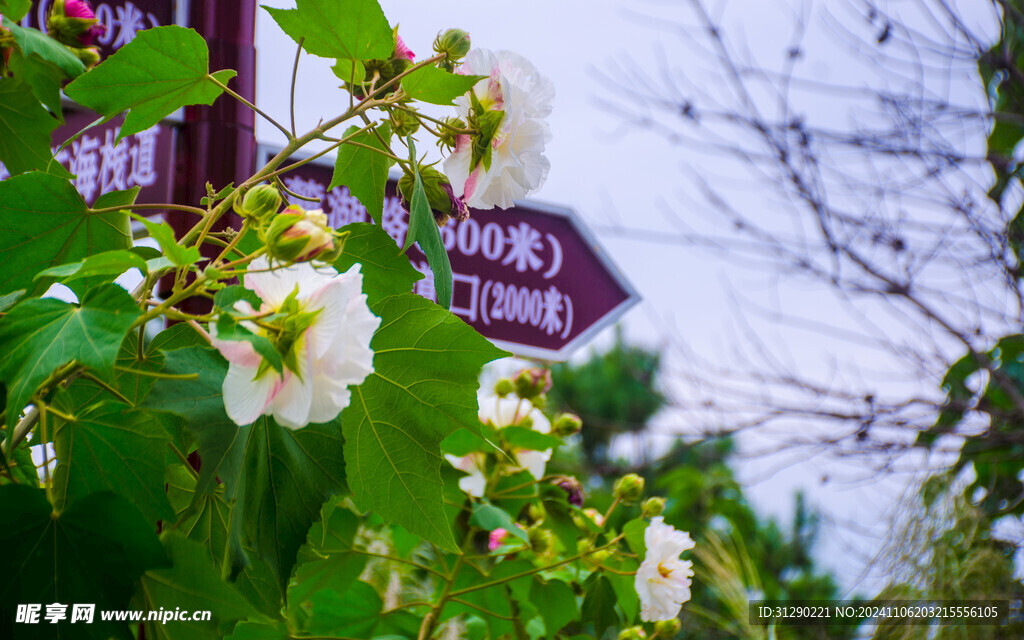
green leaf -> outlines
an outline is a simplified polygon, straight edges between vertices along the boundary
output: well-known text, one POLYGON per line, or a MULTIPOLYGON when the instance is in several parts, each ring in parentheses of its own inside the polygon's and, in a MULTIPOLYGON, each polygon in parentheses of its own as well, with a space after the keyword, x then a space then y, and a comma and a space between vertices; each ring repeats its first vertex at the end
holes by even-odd
POLYGON ((327 498, 346 489, 341 431, 337 422, 308 426, 295 432, 278 425, 269 417, 262 417, 250 427, 239 430, 241 436, 235 443, 231 455, 242 460, 235 477, 226 476, 221 469, 221 477, 228 487, 228 498, 236 500, 236 516, 241 530, 228 533, 240 537, 242 544, 257 551, 275 573, 282 588, 286 586, 300 547, 305 543, 311 526, 320 515, 322 505, 327 498))
POLYGON ((24 28, 11 21, 8 16, 4 13, 3 27, 10 31, 21 52, 26 58, 35 56, 54 65, 62 71, 69 80, 84 74, 86 70, 84 64, 65 46, 38 30, 31 28, 24 28))
MULTIPOLYGON (((410 211, 410 223, 403 250, 411 246, 413 241, 417 242, 426 257, 434 276, 434 282, 438 302, 444 309, 450 309, 453 284, 451 265, 428 201, 416 161, 412 163, 415 182, 410 211)), ((415 160, 415 147, 410 135, 408 139, 411 157, 415 160)))
POLYGON ((310 598, 312 614, 305 631, 314 636, 320 636, 354 638, 369 638, 380 617, 383 602, 373 586, 358 580, 348 590, 341 594, 331 590, 324 590, 313 594, 310 598))
MULTIPOLYGON (((216 350, 208 347, 192 346, 170 349, 181 345, 171 343, 164 355, 164 372, 171 374, 199 374, 196 379, 158 379, 143 404, 148 408, 170 412, 187 419, 187 429, 197 436, 199 454, 203 462, 196 493, 200 495, 210 491, 219 473, 229 478, 235 477, 240 460, 227 456, 234 446, 245 434, 225 414, 221 387, 227 370, 227 363, 216 350)), ((172 327, 158 335, 154 343, 176 330, 172 327)), ((186 325, 178 325, 184 327, 185 336, 197 335, 186 325)))
POLYGON ((219 308, 225 310, 230 310, 234 308, 235 303, 243 300, 248 302, 254 309, 258 310, 262 305, 262 301, 256 293, 239 285, 230 285, 218 291, 214 297, 214 305, 219 308))
POLYGON ((410 293, 384 299, 373 310, 383 321, 373 339, 375 373, 353 391, 351 404, 342 413, 348 481, 356 502, 363 509, 377 511, 384 519, 447 549, 456 548, 442 497, 440 441, 459 428, 479 425, 476 394, 480 369, 484 363, 505 355, 459 319, 422 298, 410 293))
POLYGON ((478 75, 462 75, 450 73, 435 66, 429 65, 416 70, 401 80, 402 88, 410 98, 437 105, 454 105, 454 99, 465 94, 470 90, 481 80, 487 77, 478 75))
POLYGON ((46 269, 36 274, 35 279, 46 278, 52 278, 64 283, 95 276, 111 276, 116 277, 132 268, 138 268, 143 274, 147 273, 146 261, 133 252, 125 250, 114 250, 93 255, 77 262, 62 265, 46 269))
POLYGON ((336 64, 332 66, 332 70, 337 77, 345 82, 355 85, 362 83, 365 79, 365 67, 361 61, 348 59, 339 59, 336 64))
POLYGON ((367 296, 367 303, 372 306, 387 296, 410 292, 415 282, 423 277, 410 263, 408 258, 400 253, 400 249, 392 238, 378 225, 367 223, 353 223, 345 226, 341 230, 349 233, 344 246, 344 252, 333 264, 338 271, 343 273, 356 263, 363 265, 363 291, 367 296))
POLYGON ((30 401, 38 386, 52 373, 62 366, 74 360, 91 369, 104 378, 112 378, 114 362, 128 329, 140 314, 131 296, 117 285, 110 284, 91 289, 78 307, 52 298, 34 299, 20 303, 0 320, 0 377, 7 386, 6 424, 14 424, 20 412, 30 401))
POLYGON ((271 624, 250 622, 241 622, 234 629, 232 635, 228 636, 228 640, 290 640, 292 639, 287 626, 284 622, 276 621, 271 624))
POLYGON ((284 32, 296 42, 303 41, 302 48, 312 55, 328 58, 343 58, 352 60, 387 59, 392 55, 395 45, 394 33, 376 0, 297 0, 297 8, 289 10, 262 7, 268 11, 284 32))
POLYGON ((496 453, 501 450, 469 429, 462 428, 456 431, 447 437, 442 441, 440 446, 443 453, 452 455, 462 457, 475 452, 496 453))
MULTIPOLYGON (((346 143, 339 149, 331 182, 327 191, 343 185, 348 187, 351 194, 361 202, 375 221, 380 225, 382 218, 384 200, 389 168, 394 162, 391 158, 371 149, 346 143)), ((391 136, 389 123, 383 123, 376 128, 376 135, 372 130, 352 137, 353 142, 391 153, 388 146, 391 136)), ((356 125, 346 130, 345 137, 360 129, 356 125)))
POLYGON ((562 442, 560 438, 531 429, 522 427, 506 427, 500 431, 502 439, 514 448, 538 451, 543 451, 553 449, 561 446, 562 442))
MULTIPOLYGON (((166 565, 167 558, 153 530, 131 503, 119 496, 106 492, 90 494, 61 513, 54 513, 43 490, 17 485, 0 486, 0 549, 0 601, 6 609, 16 603, 94 603, 97 611, 93 624, 63 625, 60 638, 102 640, 111 636, 131 637, 126 623, 102 621, 98 611, 126 609, 137 580, 146 570, 166 565)), ((13 626, 13 617, 8 609, 0 618, 0 637, 13 638, 21 636, 22 629, 13 626)), ((189 608, 200 608, 193 600, 189 608)))
MULTIPOLYGON (((44 173, 34 172, 0 181, 0 265, 0 294, 24 288, 33 296, 43 292, 47 285, 32 281, 36 273, 51 266, 73 262, 104 251, 130 248, 131 236, 126 213, 120 212, 94 214, 89 212, 83 199, 68 180, 44 173)), ((0 96, 0 112, 4 107, 4 101, 0 96)), ((0 133, 0 146, 4 136, 0 133)))
POLYGON ((241 341, 249 342, 255 350, 275 371, 283 372, 284 368, 282 356, 267 337, 255 334, 238 322, 229 314, 221 314, 218 318, 216 325, 218 340, 241 341))
POLYGON ((636 554, 639 560, 643 560, 646 554, 645 535, 648 525, 647 521, 641 518, 637 518, 627 522, 622 528, 622 532, 631 551, 636 554))
POLYGON ((133 218, 140 222, 145 226, 149 233, 158 243, 166 256, 175 266, 190 266, 202 259, 198 247, 183 247, 179 245, 172 228, 165 222, 154 222, 143 216, 131 214, 133 218))
POLYGON ((507 512, 486 502, 475 504, 470 519, 470 524, 489 531, 501 528, 525 542, 529 542, 527 534, 514 520, 507 512))
POLYGON ((63 121, 61 99, 60 93, 63 82, 67 76, 59 67, 35 55, 27 56, 22 55, 18 50, 13 49, 8 64, 11 71, 14 76, 29 86, 33 94, 58 120, 63 121))
POLYGON ((7 19, 17 22, 21 20, 28 13, 31 8, 32 0, 0 0, 0 13, 7 19))
POLYGON ((316 594, 326 590, 336 593, 345 593, 353 584, 366 566, 368 556, 349 553, 330 557, 299 565, 288 589, 288 618, 294 628, 300 629, 309 627, 309 613, 312 608, 312 602, 316 594))
POLYGON ((625 617, 625 622, 628 626, 634 622, 640 608, 639 598, 635 585, 635 575, 621 575, 630 573, 634 574, 640 565, 636 559, 612 555, 602 564, 617 573, 610 571, 604 573, 605 578, 609 581, 616 596, 617 602, 625 617))
POLYGON ((582 619, 594 625, 595 632, 594 637, 601 638, 607 628, 619 626, 619 617, 615 609, 616 601, 616 594, 608 580, 598 573, 593 573, 583 584, 586 594, 582 607, 582 619))
MULTIPOLYGON (((182 106, 200 104, 210 105, 223 91, 209 75, 209 56, 206 41, 194 30, 172 25, 147 29, 138 33, 135 38, 93 69, 68 85, 64 90, 68 97, 108 118, 130 109, 117 139, 148 129, 182 106)), ((236 73, 226 69, 211 75, 224 84, 236 73)))
POLYGON ((14 291, 0 296, 0 312, 4 312, 15 304, 25 295, 26 291, 23 289, 14 291))
POLYGON ((12 78, 0 79, 0 160, 13 176, 33 169, 45 170, 53 159, 50 150, 51 132, 60 124, 40 104, 29 85, 12 78))
POLYGON ((167 520, 173 515, 164 487, 164 458, 171 438, 151 416, 118 403, 103 403, 87 409, 72 422, 63 423, 57 430, 54 439, 58 463, 54 477, 55 507, 59 510, 91 493, 105 490, 121 495, 136 505, 148 521, 167 520))
POLYGON ((545 637, 553 637, 568 623, 579 618, 579 605, 576 597, 571 587, 563 581, 551 579, 544 583, 536 582, 532 590, 530 600, 537 609, 543 619, 545 627, 545 637))
POLYGON ((173 565, 169 568, 151 569, 142 576, 140 589, 149 610, 173 611, 177 609, 211 611, 211 619, 207 621, 171 621, 164 624, 148 623, 146 636, 171 640, 218 640, 228 633, 238 621, 260 616, 255 609, 241 596, 235 588, 222 580, 218 572, 206 561, 204 548, 171 530, 160 538, 173 565))

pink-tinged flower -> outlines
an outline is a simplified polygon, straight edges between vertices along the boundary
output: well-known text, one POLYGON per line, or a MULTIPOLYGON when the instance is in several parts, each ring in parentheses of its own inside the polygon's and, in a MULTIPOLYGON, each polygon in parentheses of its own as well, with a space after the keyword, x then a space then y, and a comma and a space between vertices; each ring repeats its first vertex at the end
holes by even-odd
POLYGON ((48 34, 60 42, 70 47, 91 47, 97 39, 106 33, 107 27, 99 23, 90 3, 86 0, 55 0, 51 6, 46 25, 48 34))
POLYGON ((603 526, 604 522, 604 518, 602 514, 597 510, 593 508, 588 508, 583 510, 584 514, 586 515, 599 527, 603 526))
POLYGON ((401 37, 396 32, 396 47, 393 56, 394 58, 407 60, 411 62, 415 60, 415 55, 405 44, 401 37))
POLYGON ((646 555, 635 576, 635 586, 641 601, 641 620, 648 622, 671 620, 677 616, 683 603, 691 599, 690 587, 693 574, 692 563, 679 557, 682 552, 693 548, 694 544, 688 533, 675 530, 672 526, 664 524, 661 516, 652 519, 645 532, 646 555))
POLYGON ((470 52, 459 73, 486 76, 466 95, 456 99, 456 109, 459 117, 479 132, 471 136, 467 134, 457 136, 454 151, 445 161, 444 168, 456 194, 462 196, 469 207, 483 209, 512 207, 514 199, 521 199, 544 184, 551 164, 543 154, 545 145, 551 138, 549 127, 544 119, 550 114, 554 95, 554 85, 523 57, 508 51, 493 52, 477 49, 470 52))
POLYGON ((488 542, 488 550, 493 551, 501 547, 504 539, 509 533, 506 529, 498 528, 490 532, 488 542))
POLYGON ((283 262, 304 262, 318 257, 322 260, 324 255, 332 255, 335 249, 334 233, 328 223, 328 218, 322 210, 305 210, 297 205, 290 205, 273 217, 268 227, 262 234, 269 254, 274 258, 283 262))
MULTIPOLYGON (((68 17, 86 20, 96 20, 96 16, 90 3, 86 0, 66 0, 65 7, 65 13, 68 17)), ((87 47, 93 45, 95 40, 105 34, 107 30, 107 26, 97 22, 91 26, 85 31, 79 35, 79 41, 82 45, 87 47)))
MULTIPOLYGON (((249 424, 262 415, 272 415, 279 424, 296 430, 308 424, 333 420, 350 402, 349 385, 359 385, 373 370, 373 353, 370 342, 381 321, 369 311, 363 289, 359 263, 340 275, 333 267, 314 268, 309 262, 270 271, 271 265, 265 257, 253 260, 243 285, 257 294, 263 302, 260 312, 280 312, 312 319, 297 335, 290 335, 276 345, 287 344, 284 372, 278 372, 267 365, 249 342, 218 339, 214 322, 210 327, 212 343, 230 363, 222 388, 227 415, 239 426, 249 424)), ((238 302, 235 309, 247 314, 255 312, 247 303, 238 302)), ((257 334, 262 330, 250 321, 242 324, 257 334)))

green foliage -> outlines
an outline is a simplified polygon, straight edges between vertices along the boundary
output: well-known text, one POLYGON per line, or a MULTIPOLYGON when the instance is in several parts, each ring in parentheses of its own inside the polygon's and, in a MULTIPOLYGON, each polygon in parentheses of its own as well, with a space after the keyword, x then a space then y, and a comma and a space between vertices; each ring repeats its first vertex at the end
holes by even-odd
POLYGON ((383 320, 371 345, 375 352, 375 372, 353 394, 353 401, 342 414, 349 485, 358 504, 449 550, 456 546, 443 506, 440 471, 441 464, 440 441, 458 429, 478 423, 476 393, 478 373, 483 364, 504 355, 455 316, 411 293, 386 298, 372 308, 383 320))
POLYGON ((552 398, 556 406, 579 415, 583 422, 582 434, 584 450, 589 460, 597 463, 605 459, 611 438, 618 433, 643 430, 646 424, 665 404, 665 398, 657 387, 657 376, 660 365, 660 354, 637 346, 627 345, 619 332, 612 348, 602 355, 596 355, 581 365, 563 364, 552 367, 553 392, 552 398))
POLYGON ((174 514, 163 489, 164 461, 170 438, 162 426, 148 413, 131 410, 121 403, 101 403, 87 408, 72 422, 63 422, 56 431, 54 441, 58 463, 54 478, 54 507, 59 510, 95 492, 108 491, 119 494, 136 505, 148 521, 166 520, 174 514))
POLYGON ((62 366, 77 362, 104 378, 111 379, 115 360, 123 339, 139 314, 134 302, 124 290, 114 285, 105 285, 91 290, 78 306, 53 299, 33 299, 22 302, 5 315, 0 326, 0 376, 7 388, 6 424, 14 424, 20 412, 31 400, 38 387, 62 366))
POLYGON ((33 172, 0 182, 0 259, 4 266, 0 280, 0 294, 26 288, 35 296, 46 288, 42 283, 35 280, 36 274, 49 267, 76 262, 94 254, 131 247, 131 237, 126 214, 122 212, 91 213, 81 196, 66 179, 38 172, 33 172))
POLYGON ((193 30, 177 26, 165 26, 140 31, 135 38, 90 72, 77 79, 65 88, 65 93, 76 102, 109 118, 130 109, 119 134, 119 138, 146 130, 184 105, 211 104, 223 92, 216 82, 223 84, 236 75, 235 71, 225 70, 210 74, 208 49, 202 37, 193 30))
POLYGON ((366 223, 352 223, 342 229, 349 233, 345 243, 345 252, 333 263, 339 272, 346 272, 353 264, 360 264, 363 277, 363 291, 367 294, 369 304, 373 307, 382 299, 390 295, 410 292, 414 283, 423 277, 400 252, 393 240, 380 226, 366 223))
POLYGON ((454 104, 454 99, 465 94, 478 82, 488 76, 461 75, 450 73, 434 66, 425 66, 406 77, 402 82, 402 88, 410 98, 433 104, 444 105, 454 104))
MULTIPOLYGON (((0 558, 0 599, 4 604, 0 617, 0 632, 6 638, 20 638, 34 628, 15 624, 12 616, 14 603, 95 603, 98 610, 126 609, 136 581, 146 570, 166 566, 168 560, 152 528, 133 505, 123 498, 106 492, 92 493, 58 513, 54 512, 43 490, 13 485, 0 486, 0 545, 6 551, 0 558)), ((127 624, 102 621, 97 614, 95 623, 63 627, 67 638, 104 638, 127 633, 127 624)))
MULTIPOLYGON (((327 190, 343 185, 348 187, 351 194, 360 200, 378 226, 382 223, 384 192, 388 177, 388 169, 393 163, 392 158, 372 150, 385 151, 392 135, 388 124, 384 123, 373 129, 352 137, 353 142, 367 146, 346 145, 339 150, 332 179, 327 190)), ((353 126, 346 131, 345 136, 353 135, 360 127, 353 126)))
POLYGON ((50 134, 59 124, 40 104, 31 86, 13 78, 0 79, 0 161, 8 168, 12 175, 32 170, 46 170, 52 159, 50 152, 50 134))
POLYGON ((409 140, 411 163, 414 177, 414 188, 410 206, 410 220, 403 251, 416 241, 426 257, 434 276, 434 282, 438 303, 446 309, 450 308, 453 284, 451 265, 428 201, 415 157, 415 148, 410 135, 409 140))
POLYGON ((264 6, 285 33, 297 42, 302 41, 303 49, 311 54, 327 58, 342 58, 352 60, 383 59, 390 57, 394 49, 394 37, 386 18, 375 0, 297 0, 297 8, 289 10, 271 8, 264 6))

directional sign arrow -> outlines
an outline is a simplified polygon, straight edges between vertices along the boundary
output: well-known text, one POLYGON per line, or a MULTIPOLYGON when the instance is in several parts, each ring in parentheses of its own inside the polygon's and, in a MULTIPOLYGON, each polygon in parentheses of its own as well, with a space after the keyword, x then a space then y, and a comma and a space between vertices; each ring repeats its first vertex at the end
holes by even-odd
MULTIPOLYGON (((523 200, 510 209, 471 210, 470 218, 463 222, 450 221, 440 232, 451 262, 454 284, 451 311, 492 341, 520 356, 562 361, 640 300, 636 291, 614 265, 572 209, 523 200)), ((333 164, 312 162, 285 173, 282 180, 289 189, 301 195, 321 199, 321 204, 299 201, 300 206, 323 209, 333 226, 340 227, 353 222, 372 222, 363 205, 342 186, 326 192, 332 176, 333 164)), ((382 226, 401 247, 408 229, 408 215, 401 205, 394 179, 387 186, 382 226)), ((432 275, 423 254, 415 246, 408 251, 412 264, 426 276, 416 284, 415 293, 436 300, 432 275)), ((261 147, 261 162, 266 162, 273 150, 261 147)))

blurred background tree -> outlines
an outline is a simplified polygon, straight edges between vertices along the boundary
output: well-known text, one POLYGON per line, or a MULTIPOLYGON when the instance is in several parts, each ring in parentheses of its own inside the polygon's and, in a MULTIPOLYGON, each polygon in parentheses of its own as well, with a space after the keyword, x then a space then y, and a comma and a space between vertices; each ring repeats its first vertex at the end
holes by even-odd
MULTIPOLYGON (((836 599, 842 597, 834 578, 818 566, 812 554, 819 527, 818 518, 800 493, 794 496, 794 515, 789 527, 759 516, 747 499, 729 464, 734 444, 730 436, 687 441, 677 439, 668 452, 653 459, 643 433, 666 400, 660 389, 661 361, 658 353, 625 342, 620 331, 609 349, 582 362, 561 364, 552 369, 553 386, 548 395, 549 410, 574 412, 582 417, 583 427, 573 446, 558 450, 549 466, 550 472, 580 477, 597 509, 605 510, 612 501, 611 490, 615 479, 626 473, 639 473, 645 480, 647 495, 665 497, 664 521, 689 533, 696 542, 693 600, 683 607, 681 639, 768 638, 769 628, 748 625, 748 601, 760 599, 836 599), (614 446, 616 439, 631 440, 635 446, 614 446), (626 451, 629 455, 615 456, 614 451, 626 451)), ((776 638, 800 640, 854 638, 856 626, 804 627, 772 630, 776 638)), ((636 514, 637 508, 618 510, 613 515, 613 526, 620 527, 636 514)))
MULTIPOLYGON (((677 417, 709 433, 769 433, 765 456, 784 448, 826 458, 821 483, 833 482, 841 467, 852 484, 890 480, 910 497, 892 511, 895 519, 874 524, 875 576, 887 584, 883 593, 938 597, 1021 598, 1020 569, 1013 560, 1024 542, 1024 293, 1024 155, 1024 4, 1021 0, 776 2, 774 18, 791 19, 791 31, 752 40, 751 9, 711 0, 692 0, 638 15, 661 34, 658 65, 609 65, 599 73, 608 108, 633 127, 652 132, 695 160, 686 204, 668 216, 673 229, 649 230, 614 224, 608 231, 654 243, 706 249, 710 255, 768 276, 775 305, 766 307, 747 295, 736 304, 745 331, 730 357, 706 356, 680 338, 660 353, 679 365, 686 388, 667 403, 677 417), (788 333, 790 346, 816 342, 831 366, 816 369, 763 338, 766 325, 788 333)), ((878 637, 1024 637, 1018 628, 947 627, 878 630, 878 637)))

